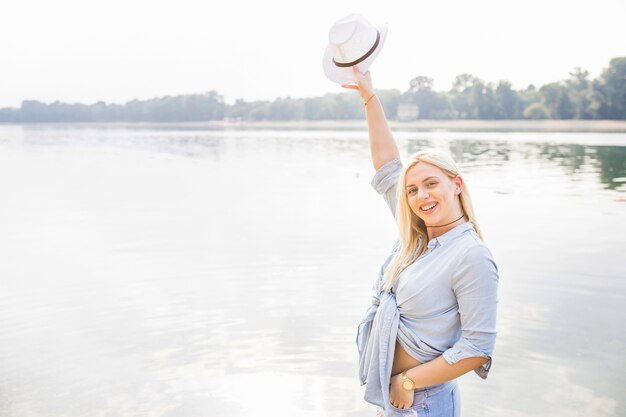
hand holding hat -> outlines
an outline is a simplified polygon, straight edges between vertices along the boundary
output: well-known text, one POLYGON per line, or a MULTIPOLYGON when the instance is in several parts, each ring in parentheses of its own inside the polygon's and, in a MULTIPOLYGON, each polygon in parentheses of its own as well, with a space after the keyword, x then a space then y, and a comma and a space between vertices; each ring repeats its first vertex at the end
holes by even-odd
POLYGON ((369 70, 362 74, 358 66, 353 66, 353 70, 355 81, 354 83, 342 83, 341 86, 348 89, 353 89, 358 91, 364 102, 373 96, 374 90, 371 78, 371 75, 369 70))

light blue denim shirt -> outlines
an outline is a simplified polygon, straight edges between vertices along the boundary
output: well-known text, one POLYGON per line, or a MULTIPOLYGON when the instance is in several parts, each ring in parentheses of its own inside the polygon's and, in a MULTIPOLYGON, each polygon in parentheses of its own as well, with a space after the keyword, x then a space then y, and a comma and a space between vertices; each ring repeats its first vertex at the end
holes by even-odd
MULTIPOLYGON (((361 385, 366 385, 364 399, 368 402, 383 408, 387 417, 405 416, 413 410, 399 410, 390 405, 389 389, 396 339, 412 357, 422 363, 426 363, 442 355, 450 365, 469 357, 484 357, 490 360, 474 370, 482 379, 486 379, 491 366, 496 334, 497 291, 499 279, 497 266, 489 250, 477 235, 471 222, 465 222, 428 242, 427 249, 414 263, 401 272, 390 291, 381 291, 381 286, 384 270, 400 247, 400 243, 397 239, 391 252, 380 269, 372 288, 372 302, 358 328, 356 341, 359 353, 359 376, 361 385)), ((397 202, 398 182, 403 166, 398 158, 388 162, 377 171, 372 180, 373 189, 382 194, 394 216, 397 202)))

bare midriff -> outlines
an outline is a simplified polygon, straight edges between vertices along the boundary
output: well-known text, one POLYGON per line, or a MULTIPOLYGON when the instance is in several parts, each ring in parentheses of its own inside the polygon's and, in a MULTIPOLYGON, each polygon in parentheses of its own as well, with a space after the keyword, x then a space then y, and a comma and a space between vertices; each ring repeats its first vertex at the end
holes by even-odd
POLYGON ((414 367, 423 364, 418 361, 407 353, 396 339, 396 343, 392 371, 392 376, 414 367))

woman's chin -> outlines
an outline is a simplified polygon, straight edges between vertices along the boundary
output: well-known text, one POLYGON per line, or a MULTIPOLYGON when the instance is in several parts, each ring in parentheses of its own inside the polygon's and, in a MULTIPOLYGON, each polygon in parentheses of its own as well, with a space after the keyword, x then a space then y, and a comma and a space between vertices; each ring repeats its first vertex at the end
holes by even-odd
POLYGON ((427 227, 431 227, 441 225, 445 223, 447 223, 442 220, 441 216, 425 216, 424 221, 427 226, 427 227))

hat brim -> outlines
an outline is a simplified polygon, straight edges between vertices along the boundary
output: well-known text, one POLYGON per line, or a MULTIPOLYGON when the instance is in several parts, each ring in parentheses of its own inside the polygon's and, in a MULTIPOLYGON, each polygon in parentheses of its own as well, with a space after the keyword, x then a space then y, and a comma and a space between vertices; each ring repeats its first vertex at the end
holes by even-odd
MULTIPOLYGON (((333 50, 332 45, 329 44, 326 49, 323 59, 323 67, 326 77, 333 82, 338 83, 352 83, 357 82, 353 71, 353 67, 337 67, 333 61, 333 50)), ((365 73, 383 48, 387 36, 388 24, 377 28, 380 34, 380 39, 379 44, 373 53, 366 59, 357 65, 363 74, 365 73)))

